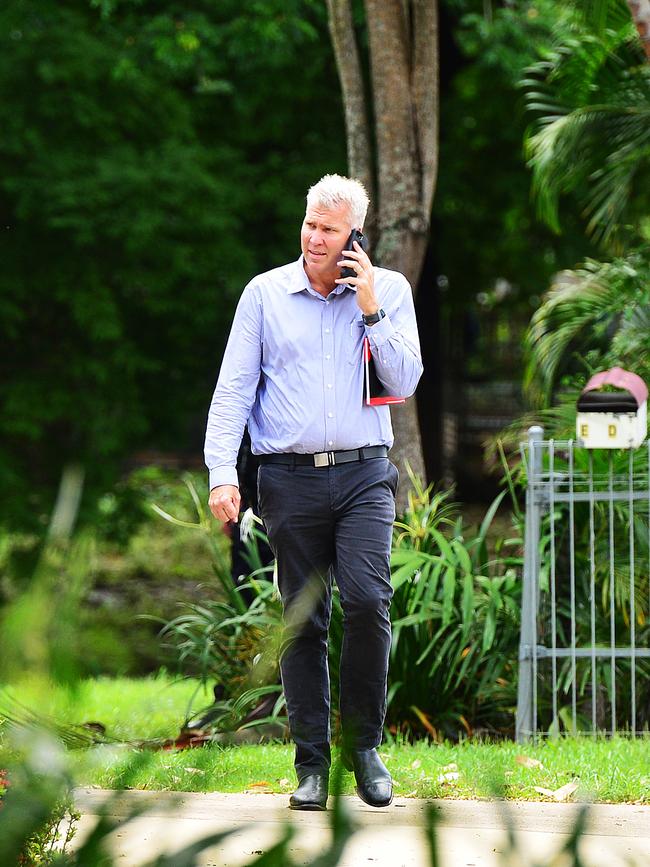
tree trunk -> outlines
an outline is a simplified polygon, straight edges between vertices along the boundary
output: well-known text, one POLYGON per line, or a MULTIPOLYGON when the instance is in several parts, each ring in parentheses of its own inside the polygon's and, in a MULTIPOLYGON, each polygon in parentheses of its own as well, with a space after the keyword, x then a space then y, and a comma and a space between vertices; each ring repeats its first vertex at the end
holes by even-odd
POLYGON ((347 148, 348 170, 351 176, 361 181, 370 194, 374 188, 371 158, 371 151, 367 112, 365 104, 361 65, 354 32, 353 22, 349 0, 327 0, 329 26, 343 98, 347 148))
POLYGON ((630 10, 642 43, 647 58, 650 62, 650 0, 627 0, 630 10))
MULTIPOLYGON (((349 0, 327 0, 330 29, 344 100, 350 174, 363 181, 375 202, 374 221, 377 239, 373 247, 373 260, 379 265, 402 272, 409 279, 415 295, 425 255, 438 162, 438 33, 437 0, 365 0, 366 18, 370 55, 370 76, 375 128, 370 132, 363 94, 363 83, 349 0), (377 164, 374 174, 369 154, 373 151, 371 140, 376 148, 377 164)), ((416 404, 412 398, 404 407, 393 407, 392 414, 396 442, 391 456, 400 470, 402 480, 398 494, 398 510, 404 510, 408 486, 407 464, 416 475, 425 481, 425 470, 416 404)))
MULTIPOLYGON (((391 415, 395 437, 395 444, 391 453, 391 458, 400 471, 400 485, 398 491, 398 512, 404 511, 407 503, 407 493, 410 486, 407 467, 422 480, 426 480, 426 473, 416 401, 414 397, 407 400, 406 405, 397 405, 391 408, 391 415)), ((399 271, 408 278, 415 294, 426 250, 427 235, 403 231, 391 233, 391 245, 382 253, 380 261, 382 266, 399 271)))

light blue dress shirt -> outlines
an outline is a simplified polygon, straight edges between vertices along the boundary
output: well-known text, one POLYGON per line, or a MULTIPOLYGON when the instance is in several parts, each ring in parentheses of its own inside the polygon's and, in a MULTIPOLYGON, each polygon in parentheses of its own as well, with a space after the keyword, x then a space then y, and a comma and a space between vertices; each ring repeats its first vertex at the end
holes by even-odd
POLYGON ((413 394, 423 369, 411 288, 406 278, 398 272, 374 267, 375 295, 386 316, 374 326, 364 326, 353 286, 337 286, 326 299, 311 287, 300 256, 298 260, 255 277, 244 290, 238 304, 208 416, 204 458, 210 473, 210 489, 223 484, 237 485, 236 460, 245 425, 248 424, 254 455, 283 452, 310 453, 394 444, 389 406, 366 406, 363 401, 362 338, 368 335, 378 376, 391 394, 407 397, 413 394))

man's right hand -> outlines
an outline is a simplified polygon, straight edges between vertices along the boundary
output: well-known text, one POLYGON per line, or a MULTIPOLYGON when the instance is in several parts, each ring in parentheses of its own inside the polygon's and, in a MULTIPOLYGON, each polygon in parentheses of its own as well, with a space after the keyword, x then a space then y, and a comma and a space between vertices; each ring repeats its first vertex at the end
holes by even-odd
POLYGON ((221 485, 211 489, 209 497, 209 506, 212 513, 216 519, 225 523, 231 521, 237 524, 240 507, 241 497, 240 492, 238 487, 233 485, 221 485))

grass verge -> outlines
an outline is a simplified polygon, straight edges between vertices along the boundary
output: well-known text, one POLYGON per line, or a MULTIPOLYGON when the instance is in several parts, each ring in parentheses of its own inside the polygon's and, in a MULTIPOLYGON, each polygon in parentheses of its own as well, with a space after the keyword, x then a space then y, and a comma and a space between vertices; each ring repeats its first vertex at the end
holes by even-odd
MULTIPOLYGON (((491 798, 496 790, 511 800, 553 800, 551 796, 539 794, 534 787, 555 791, 573 781, 579 786, 570 799, 618 803, 650 803, 650 741, 618 738, 611 740, 564 739, 535 746, 499 743, 383 745, 380 752, 394 778, 396 794, 403 797, 434 798, 491 798), (542 764, 529 766, 521 763, 525 759, 533 759, 542 764)), ((103 747, 77 754, 74 759, 74 772, 79 784, 113 788, 123 786, 126 779, 130 787, 154 790, 288 793, 295 787, 292 746, 285 744, 264 744, 255 746, 218 747, 210 746, 178 752, 149 752, 138 757, 134 771, 127 770, 135 759, 132 751, 103 747)), ((354 792, 353 776, 346 773, 344 792, 354 792)))
MULTIPOLYGON (((384 744, 380 751, 394 778, 397 796, 428 798, 491 798, 496 788, 508 799, 549 800, 534 787, 555 791, 568 783, 578 783, 572 798, 608 802, 650 803, 650 738, 564 739, 523 746, 509 742, 448 744, 384 744)), ((254 746, 221 747, 214 745, 182 751, 135 750, 127 746, 105 746, 70 753, 73 773, 79 785, 119 788, 126 786, 151 790, 244 792, 249 791, 287 793, 294 789, 293 750, 289 744, 274 743, 254 746)), ((210 694, 195 680, 179 680, 164 673, 147 679, 105 678, 82 681, 71 691, 35 679, 0 688, 0 705, 5 692, 27 707, 63 723, 102 722, 109 736, 130 742, 175 736, 187 714, 210 703, 210 694)), ((353 775, 345 774, 345 792, 354 792, 353 775)))

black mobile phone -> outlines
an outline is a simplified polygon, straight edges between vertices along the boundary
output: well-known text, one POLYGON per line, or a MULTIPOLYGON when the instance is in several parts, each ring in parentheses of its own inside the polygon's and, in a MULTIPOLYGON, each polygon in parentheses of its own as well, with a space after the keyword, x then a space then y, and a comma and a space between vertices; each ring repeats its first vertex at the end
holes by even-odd
MULTIPOLYGON (((346 250, 354 250, 353 243, 355 240, 360 245, 363 251, 367 253, 369 246, 367 237, 359 230, 355 228, 352 231, 343 249, 346 250)), ((356 272, 351 268, 346 266, 341 269, 340 277, 345 279, 356 276, 356 272)))

